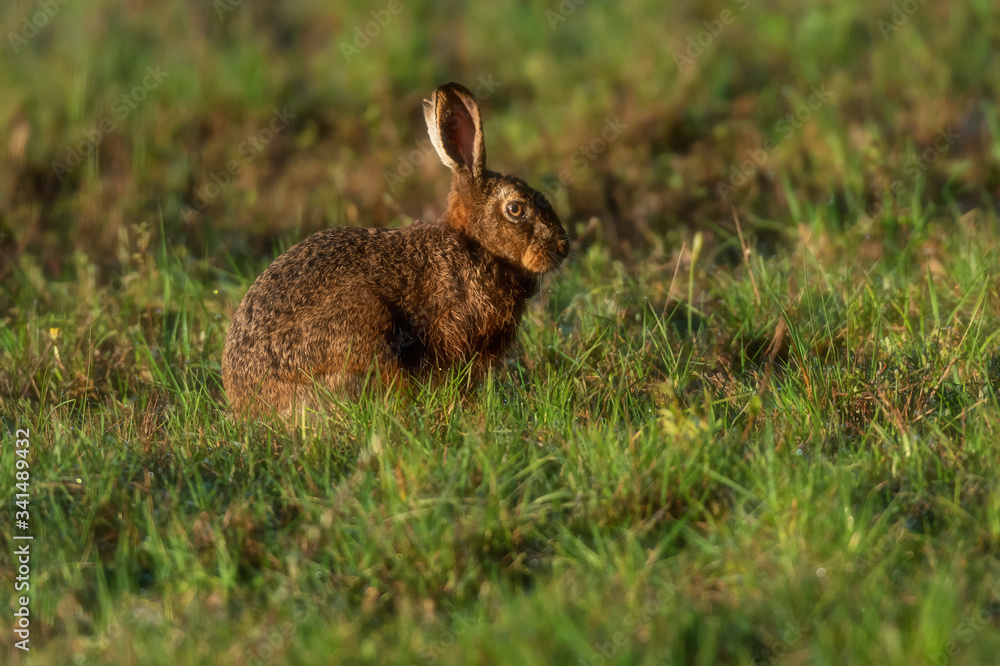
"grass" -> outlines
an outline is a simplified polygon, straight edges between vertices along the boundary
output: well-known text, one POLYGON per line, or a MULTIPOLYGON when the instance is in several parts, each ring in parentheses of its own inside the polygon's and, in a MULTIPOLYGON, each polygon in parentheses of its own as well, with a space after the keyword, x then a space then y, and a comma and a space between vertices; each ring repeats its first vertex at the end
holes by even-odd
MULTIPOLYGON (((1000 311, 997 274, 1000 125, 996 104, 998 32, 989 2, 927 3, 893 18, 898 3, 708 3, 691 10, 650 2, 584 3, 571 12, 543 2, 468 7, 405 4, 349 62, 342 49, 384 4, 212 3, 66 3, 17 51, 7 39, 0 74, 0 253, 0 400, 4 424, 0 588, 8 609, 0 621, 14 663, 823 664, 990 664, 1000 646, 1000 490, 998 486, 1000 311), (290 430, 270 422, 240 423, 227 416, 218 366, 228 321, 250 283, 280 251, 320 228, 340 224, 399 224, 440 213, 448 177, 436 159, 421 158, 421 98, 446 79, 493 87, 482 103, 491 164, 547 189, 574 238, 573 253, 530 304, 516 353, 503 371, 470 388, 461 369, 412 395, 368 396, 290 430), (31 653, 13 648, 15 467, 14 431, 30 428, 31 653), (707 29, 703 51, 678 68, 674 59, 707 29), (85 137, 106 119, 115 125, 87 155, 85 137), (170 72, 138 101, 148 66, 170 72), (260 132, 285 108, 295 117, 269 136, 260 132), (81 145, 81 162, 64 174, 55 166, 81 145)), ((0 12, 0 24, 16 33, 36 4, 16 1, 0 12)))

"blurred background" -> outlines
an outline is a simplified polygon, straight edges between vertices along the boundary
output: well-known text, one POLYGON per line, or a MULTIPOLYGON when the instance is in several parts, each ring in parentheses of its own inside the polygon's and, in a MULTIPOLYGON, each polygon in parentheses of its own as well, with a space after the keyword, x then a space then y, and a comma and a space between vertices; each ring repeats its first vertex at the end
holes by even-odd
MULTIPOLYGON (((651 0, 527 0, 511 3, 465 3, 190 0, 8 0, 0 11, 4 43, 0 55, 0 274, 16 265, 47 278, 71 278, 85 262, 101 284, 121 275, 150 248, 163 244, 214 267, 254 267, 299 238, 334 224, 389 225, 441 214, 450 175, 428 147, 420 103, 435 86, 454 79, 482 98, 490 167, 521 176, 550 195, 567 226, 585 242, 600 238, 625 262, 636 253, 677 252, 693 230, 705 231, 708 245, 733 233, 733 206, 765 254, 778 251, 801 222, 851 243, 874 243, 869 252, 923 227, 936 208, 962 212, 997 201, 1000 148, 995 89, 999 80, 997 7, 990 1, 825 2, 729 0, 674 6, 651 0)), ((714 259, 736 262, 741 255, 730 242, 714 259)))

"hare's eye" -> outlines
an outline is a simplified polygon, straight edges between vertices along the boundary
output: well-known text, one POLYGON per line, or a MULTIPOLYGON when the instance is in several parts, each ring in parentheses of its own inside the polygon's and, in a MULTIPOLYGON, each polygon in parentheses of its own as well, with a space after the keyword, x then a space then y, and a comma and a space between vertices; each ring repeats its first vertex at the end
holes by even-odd
POLYGON ((525 205, 516 201, 507 203, 505 209, 507 216, 513 220, 519 220, 525 215, 525 205))

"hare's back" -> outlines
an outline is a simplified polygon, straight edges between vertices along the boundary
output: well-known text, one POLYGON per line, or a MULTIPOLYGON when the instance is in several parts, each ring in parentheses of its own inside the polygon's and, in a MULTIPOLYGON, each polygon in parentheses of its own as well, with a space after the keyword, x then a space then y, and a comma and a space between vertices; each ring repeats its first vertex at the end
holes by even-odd
POLYGON ((335 227, 318 232, 299 242, 277 258, 259 278, 258 282, 264 279, 299 288, 307 288, 312 285, 318 286, 332 279, 364 274, 369 267, 371 258, 386 252, 387 231, 383 229, 352 227, 335 227))
POLYGON ((372 276, 372 259, 390 251, 386 246, 390 232, 385 230, 353 227, 339 227, 320 231, 299 242, 277 258, 252 284, 234 317, 232 333, 236 336, 247 335, 272 334, 278 330, 299 332, 321 320, 337 317, 337 312, 360 300, 372 301, 373 287, 379 281, 372 276))

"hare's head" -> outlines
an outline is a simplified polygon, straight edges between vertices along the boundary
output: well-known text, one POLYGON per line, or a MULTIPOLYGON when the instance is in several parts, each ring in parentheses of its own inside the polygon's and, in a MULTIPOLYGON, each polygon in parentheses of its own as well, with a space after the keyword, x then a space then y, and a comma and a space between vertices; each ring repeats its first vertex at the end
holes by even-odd
POLYGON ((453 181, 444 222, 456 230, 474 240, 490 252, 530 275, 538 275, 556 268, 568 254, 568 239, 559 219, 547 199, 520 179, 490 171, 485 168, 485 145, 479 106, 474 96, 464 87, 456 83, 448 83, 436 89, 430 99, 423 102, 424 112, 431 140, 443 163, 453 171, 453 181))

